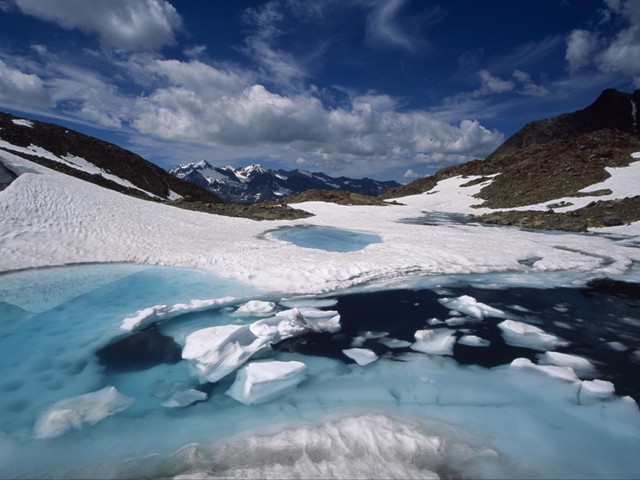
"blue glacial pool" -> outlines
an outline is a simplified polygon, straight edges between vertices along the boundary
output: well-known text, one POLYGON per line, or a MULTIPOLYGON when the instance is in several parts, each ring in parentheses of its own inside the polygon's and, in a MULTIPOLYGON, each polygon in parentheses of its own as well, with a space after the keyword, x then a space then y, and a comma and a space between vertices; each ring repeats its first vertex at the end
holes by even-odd
POLYGON ((640 289, 637 283, 601 279, 577 288, 535 288, 495 283, 497 276, 466 283, 464 277, 427 288, 350 292, 320 297, 269 297, 251 288, 200 271, 126 265, 90 265, 0 274, 0 478, 110 478, 194 476, 207 477, 347 477, 566 478, 635 478, 640 468, 640 413, 633 399, 640 400, 640 289), (275 386, 256 385, 271 394, 254 403, 241 401, 231 393, 246 366, 272 363, 305 364, 304 376, 275 386), (229 337, 206 355, 222 355, 227 363, 236 361, 242 352, 253 352, 216 381, 203 381, 202 374, 184 356, 189 335, 215 327, 229 337), (289 314, 294 308, 304 316, 304 325, 316 325, 339 314, 340 329, 304 330, 284 339, 296 320, 289 314), (541 371, 531 366, 552 367, 557 359, 579 360, 575 378, 566 379, 567 369, 541 371), (506 320, 536 328, 521 335, 500 328, 506 320), (256 350, 253 333, 279 339, 256 350), (142 318, 147 322, 123 331, 123 319, 142 318), (99 391, 99 402, 80 405, 79 400, 99 391), (612 392, 587 389, 604 385, 610 381, 612 392), (416 343, 416 331, 432 332, 416 343), (43 417, 50 420, 42 435, 43 417), (94 416, 81 413, 89 405, 94 416))
POLYGON ((382 242, 382 239, 378 235, 330 227, 314 226, 294 226, 290 227, 285 227, 269 232, 273 237, 283 241, 289 242, 297 246, 334 252, 348 252, 360 250, 369 245, 382 242))

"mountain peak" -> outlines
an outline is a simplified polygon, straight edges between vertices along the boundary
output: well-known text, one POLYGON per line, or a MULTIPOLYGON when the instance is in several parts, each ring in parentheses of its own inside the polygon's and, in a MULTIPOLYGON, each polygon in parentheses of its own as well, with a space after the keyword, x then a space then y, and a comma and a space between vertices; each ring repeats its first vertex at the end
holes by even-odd
POLYGON ((509 151, 523 148, 537 144, 543 144, 553 141, 571 139, 603 129, 611 129, 633 134, 640 134, 640 89, 631 94, 612 89, 605 89, 592 104, 583 109, 570 113, 563 114, 553 118, 539 120, 528 123, 519 131, 509 138, 487 158, 491 158, 509 151))

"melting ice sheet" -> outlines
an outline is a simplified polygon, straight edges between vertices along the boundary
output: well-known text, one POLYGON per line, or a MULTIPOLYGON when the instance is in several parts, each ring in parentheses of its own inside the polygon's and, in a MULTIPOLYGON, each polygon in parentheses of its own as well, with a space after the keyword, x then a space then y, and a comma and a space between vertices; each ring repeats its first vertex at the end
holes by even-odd
MULTIPOLYGON (((345 294, 326 298, 267 298, 247 288, 195 271, 134 267, 116 272, 104 265, 106 282, 87 282, 83 290, 66 274, 57 300, 50 294, 46 310, 30 311, 22 307, 44 302, 4 302, 0 337, 0 477, 95 478, 210 477, 481 478, 635 478, 640 470, 640 412, 631 397, 640 398, 638 382, 640 358, 640 300, 637 285, 606 280, 577 288, 528 288, 502 284, 499 289, 456 281, 443 281, 443 286, 345 294), (311 327, 294 336, 267 336, 281 340, 257 352, 216 383, 200 383, 181 356, 164 356, 161 348, 182 349, 190 334, 212 327, 235 329, 280 328, 294 309, 311 327), (151 312, 173 312, 129 331, 121 328, 123 320, 152 307, 151 312), (120 363, 101 363, 97 353, 113 343, 120 347, 120 363), (552 335, 559 339, 552 352, 531 348, 537 335, 552 335), (417 343, 446 337, 447 349, 415 349, 417 343), (41 429, 59 414, 65 419, 64 428, 41 429), (507 320, 532 327, 503 330, 498 325, 507 320), (361 361, 363 352, 374 359, 371 363, 361 361), (155 362, 138 362, 139 357, 154 358, 155 362)), ((55 274, 23 291, 26 298, 41 287, 55 293, 55 274)), ((0 287, 14 284, 21 279, 12 275, 0 276, 0 287)))

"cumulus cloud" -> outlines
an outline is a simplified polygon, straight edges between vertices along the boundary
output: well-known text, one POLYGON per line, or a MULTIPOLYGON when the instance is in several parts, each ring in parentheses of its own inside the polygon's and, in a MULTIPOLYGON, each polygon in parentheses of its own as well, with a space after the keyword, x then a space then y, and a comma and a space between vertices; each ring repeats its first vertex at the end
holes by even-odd
POLYGON ((66 29, 78 29, 84 32, 97 34, 104 46, 126 50, 155 49, 174 41, 174 32, 180 25, 181 19, 174 7, 165 0, 138 0, 134 1, 124 0, 16 0, 17 5, 23 13, 57 24, 66 29))
POLYGON ((30 73, 25 73, 8 65, 0 59, 0 101, 7 104, 18 104, 34 107, 45 107, 52 106, 53 102, 45 87, 43 80, 38 75, 30 73))
POLYGON ((581 29, 577 29, 572 31, 566 40, 567 44, 565 58, 567 60, 569 72, 573 73, 586 66, 591 63, 591 57, 597 45, 598 41, 597 36, 591 32, 581 29))
POLYGON ((566 51, 565 56, 569 72, 574 73, 591 65, 604 72, 619 73, 626 75, 632 78, 636 86, 640 87, 640 2, 636 0, 606 0, 606 7, 603 11, 603 18, 599 26, 611 24, 616 25, 620 24, 625 26, 616 32, 613 36, 609 36, 597 29, 592 30, 576 29, 566 39, 566 51))
POLYGON ((393 98, 385 95, 368 94, 352 96, 346 106, 329 109, 316 97, 309 93, 283 95, 270 91, 264 85, 250 82, 251 78, 197 62, 159 61, 154 68, 162 72, 170 83, 137 100, 133 125, 139 131, 160 138, 204 142, 215 145, 262 146, 279 146, 295 150, 301 156, 319 158, 326 162, 392 159, 412 159, 429 154, 456 155, 470 158, 486 155, 504 139, 500 133, 488 130, 476 121, 464 120, 457 125, 451 125, 424 111, 401 111, 393 98))

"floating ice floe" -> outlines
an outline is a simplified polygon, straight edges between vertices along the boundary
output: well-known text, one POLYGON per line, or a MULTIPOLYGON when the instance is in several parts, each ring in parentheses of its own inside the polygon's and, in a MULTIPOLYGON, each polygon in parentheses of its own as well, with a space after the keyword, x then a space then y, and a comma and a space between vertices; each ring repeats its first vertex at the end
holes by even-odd
POLYGON ((505 316, 504 312, 500 310, 479 302, 473 297, 467 295, 463 295, 456 298, 442 298, 438 300, 440 304, 449 309, 469 316, 478 320, 482 320, 486 317, 497 317, 501 318, 505 316))
POLYGON ((579 393, 579 401, 581 405, 586 405, 590 404, 613 397, 615 393, 615 389, 613 383, 603 380, 596 379, 592 380, 585 380, 581 382, 581 387, 579 393))
POLYGON ((458 341, 458 343, 463 345, 475 347, 486 347, 490 346, 491 342, 478 336, 469 334, 470 335, 463 335, 458 341))
POLYGON ((81 429, 85 424, 90 425, 95 424, 107 417, 115 414, 129 407, 134 403, 134 399, 122 394, 114 387, 110 386, 97 391, 61 400, 55 403, 38 417, 33 432, 35 438, 42 439, 54 438, 62 435, 72 429, 81 429))
POLYGON ((527 368, 538 371, 555 378, 569 382, 578 382, 579 379, 575 372, 571 367, 567 366, 543 365, 537 365, 527 358, 516 358, 510 363, 511 367, 522 368, 527 368))
POLYGON ((582 357, 558 352, 547 352, 538 355, 538 359, 542 364, 546 364, 560 366, 567 366, 573 368, 578 374, 589 375, 595 374, 596 370, 595 366, 588 360, 582 357))
POLYGON ((343 349, 342 353, 353 360, 359 365, 364 366, 369 364, 377 360, 378 356, 370 349, 357 348, 343 349))
POLYGON ((393 338, 388 337, 378 338, 378 342, 384 345, 388 348, 393 349, 397 349, 409 347, 411 344, 411 342, 404 340, 393 338))
POLYGON ((169 408, 180 408, 188 406, 196 402, 203 401, 207 399, 207 394, 199 390, 193 389, 188 389, 186 390, 178 391, 173 394, 167 401, 162 402, 162 406, 169 408))
POLYGON ((241 306, 234 312, 234 316, 267 316, 272 314, 276 308, 276 304, 273 302, 262 301, 256 300, 252 300, 241 306))
POLYGON ((215 382, 231 373, 256 354, 281 341, 310 332, 336 331, 340 329, 339 314, 323 321, 315 321, 309 320, 302 315, 297 308, 281 312, 270 318, 259 320, 248 325, 226 325, 211 327, 195 331, 186 337, 185 345, 182 352, 182 358, 188 361, 191 372, 201 382, 215 382))
POLYGON ((227 296, 219 298, 201 300, 197 299, 192 300, 188 303, 181 303, 173 305, 158 305, 139 310, 134 316, 126 318, 121 322, 121 329, 130 332, 144 327, 155 322, 169 319, 188 312, 195 312, 202 311, 217 306, 222 306, 227 305, 236 301, 234 297, 227 296))
POLYGON ((306 366, 303 362, 295 361, 266 361, 251 363, 238 371, 235 381, 226 393, 238 401, 247 405, 266 402, 281 395, 284 391, 299 384, 306 378, 305 374, 306 366))
POLYGON ((554 335, 550 334, 539 328, 525 323, 507 319, 497 325, 502 331, 503 338, 508 345, 528 348, 536 350, 545 351, 554 349, 560 346, 565 346, 569 344, 554 335))
POLYGON ((419 352, 436 355, 453 355, 453 347, 456 341, 455 335, 455 331, 447 329, 439 329, 435 330, 417 330, 414 335, 417 341, 411 345, 411 349, 419 352))

